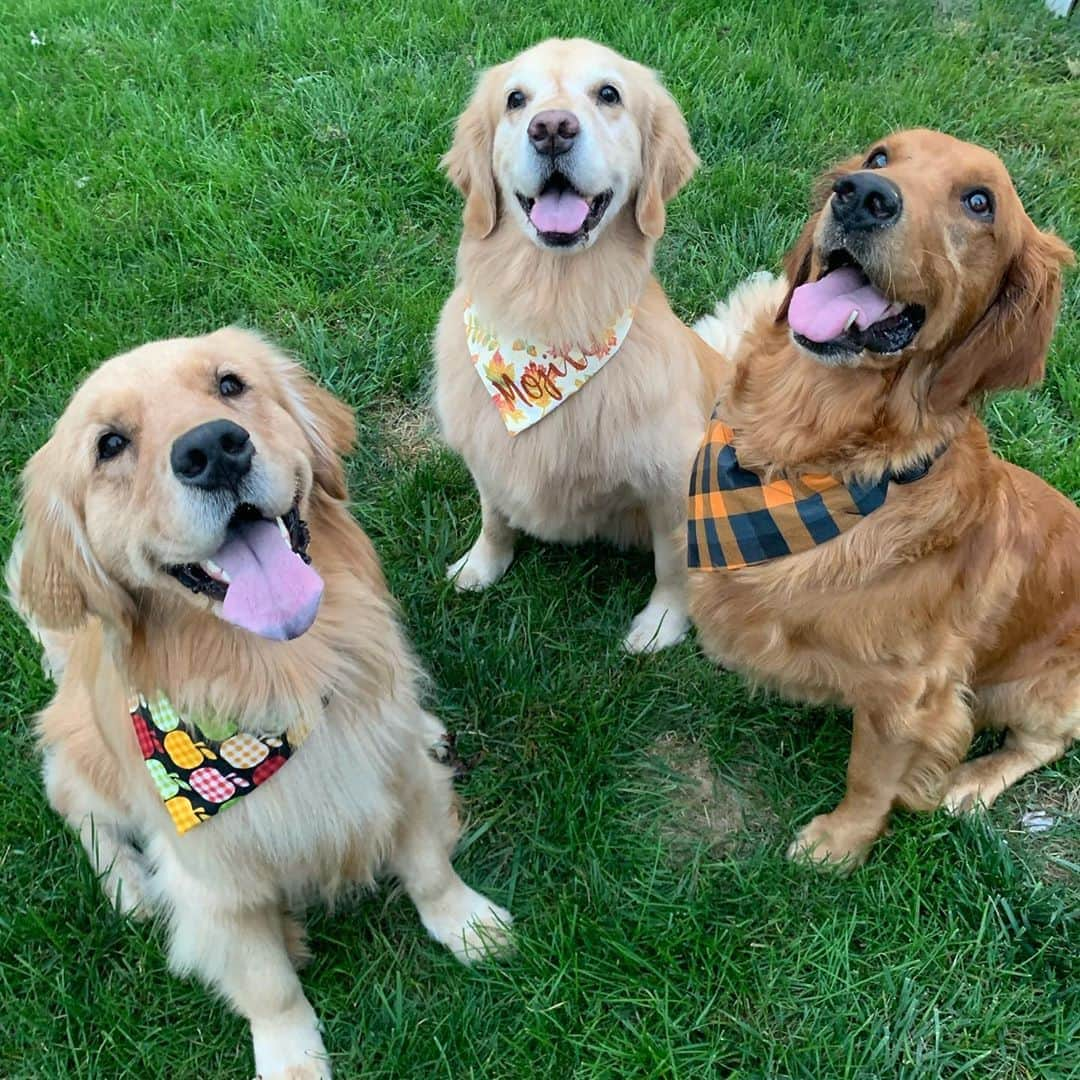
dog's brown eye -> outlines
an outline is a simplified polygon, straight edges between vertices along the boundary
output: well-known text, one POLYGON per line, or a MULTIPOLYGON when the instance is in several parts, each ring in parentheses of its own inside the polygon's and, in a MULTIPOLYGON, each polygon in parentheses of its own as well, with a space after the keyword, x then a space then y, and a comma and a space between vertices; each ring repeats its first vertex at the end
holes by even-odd
POLYGON ((526 98, 523 92, 519 90, 515 90, 510 92, 507 98, 507 110, 517 110, 522 108, 526 103, 526 98))
POLYGON ((613 86, 608 84, 601 87, 597 95, 600 102, 609 105, 616 105, 622 100, 618 90, 613 86))
POLYGON ((872 152, 866 160, 865 167, 869 169, 877 169, 884 168, 888 163, 888 156, 885 150, 879 148, 872 152))
POLYGON ((220 377, 218 386, 220 394, 224 397, 232 397, 239 396, 245 390, 245 385, 240 378, 232 374, 227 374, 220 377))
POLYGON ((129 445, 129 440, 124 436, 116 432, 107 432, 100 437, 97 444, 98 461, 107 461, 116 457, 129 445))
POLYGON ((963 198, 964 205, 973 216, 984 219, 990 217, 993 211, 993 204, 989 193, 983 189, 976 189, 966 194, 963 198))

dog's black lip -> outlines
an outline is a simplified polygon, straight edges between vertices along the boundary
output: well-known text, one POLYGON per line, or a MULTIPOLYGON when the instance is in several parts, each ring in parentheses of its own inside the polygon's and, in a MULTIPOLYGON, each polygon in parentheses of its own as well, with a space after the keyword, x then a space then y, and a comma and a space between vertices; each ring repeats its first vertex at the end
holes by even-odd
POLYGON ((526 196, 519 192, 515 195, 528 218, 537 198, 553 187, 561 191, 569 190, 583 198, 589 203, 590 210, 580 229, 573 234, 545 232, 537 231, 537 235, 547 246, 556 247, 571 246, 586 238, 591 230, 599 223, 611 202, 614 192, 610 189, 588 198, 581 192, 560 172, 556 170, 548 178, 535 197, 526 196))
MULTIPOLYGON (((216 601, 223 601, 228 591, 228 585, 212 577, 197 562, 167 566, 166 571, 181 584, 197 595, 205 595, 216 601)), ((299 504, 297 500, 281 518, 288 532, 292 549, 306 564, 312 562, 307 550, 311 539, 309 525, 300 517, 299 504)), ((265 515, 252 503, 240 503, 230 518, 229 527, 241 521, 273 520, 272 516, 265 515)))
POLYGON ((824 342, 813 341, 793 331, 793 338, 803 348, 823 358, 830 358, 857 354, 865 350, 880 355, 888 355, 900 352, 911 344, 925 321, 925 309, 919 305, 909 305, 896 315, 878 322, 862 331, 855 325, 837 337, 824 342))
POLYGON ((224 601, 228 589, 227 585, 211 577, 196 563, 169 566, 166 571, 182 585, 197 595, 204 595, 216 601, 224 601))
MULTIPOLYGON (((901 312, 875 323, 863 330, 854 325, 836 337, 824 342, 813 341, 794 331, 791 335, 801 347, 823 358, 830 358, 855 355, 866 350, 883 356, 899 352, 910 345, 925 322, 925 308, 917 304, 908 304, 901 312)), ((858 259, 846 247, 840 246, 829 251, 821 260, 822 269, 816 280, 820 280, 832 271, 849 266, 859 270, 867 280, 879 288, 858 259)))

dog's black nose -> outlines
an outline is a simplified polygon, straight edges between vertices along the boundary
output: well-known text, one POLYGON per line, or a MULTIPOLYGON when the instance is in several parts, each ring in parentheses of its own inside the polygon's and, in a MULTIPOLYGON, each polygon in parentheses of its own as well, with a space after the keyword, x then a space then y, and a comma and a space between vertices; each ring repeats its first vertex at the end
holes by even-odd
POLYGON ((535 150, 545 156, 555 157, 567 152, 572 148, 574 140, 580 131, 580 124, 576 115, 568 110, 546 110, 534 115, 528 126, 528 136, 535 150))
POLYGON ((175 440, 171 450, 170 459, 173 472, 182 484, 207 490, 223 488, 235 489, 239 482, 250 470, 254 451, 249 434, 244 428, 229 420, 222 419, 200 424, 175 440))
POLYGON ((871 171, 860 171, 840 178, 833 185, 833 213, 844 228, 852 231, 888 227, 899 221, 902 209, 902 198, 899 188, 889 180, 871 171))

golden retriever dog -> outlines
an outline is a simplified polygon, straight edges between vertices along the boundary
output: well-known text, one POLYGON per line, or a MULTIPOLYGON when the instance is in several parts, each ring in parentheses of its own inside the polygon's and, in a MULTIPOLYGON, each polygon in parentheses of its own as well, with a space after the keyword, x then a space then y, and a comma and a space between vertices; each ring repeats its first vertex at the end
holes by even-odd
POLYGON ((650 269, 655 244, 664 231, 665 205, 689 179, 698 163, 680 109, 651 71, 597 44, 582 40, 549 40, 483 74, 442 164, 466 199, 456 287, 444 307, 436 336, 436 407, 444 438, 465 460, 480 496, 481 532, 473 547, 447 571, 459 589, 483 590, 508 570, 519 531, 553 543, 602 538, 621 546, 652 546, 657 582, 646 607, 634 619, 624 643, 631 652, 657 650, 681 640, 687 629, 684 559, 674 538, 682 514, 685 478, 717 391, 723 361, 675 316, 650 269), (478 374, 488 361, 476 344, 477 332, 492 352, 490 375, 513 348, 538 361, 516 381, 504 377, 495 390, 478 374), (599 346, 610 360, 579 386, 576 372, 599 346), (516 408, 543 418, 513 435, 507 428, 516 408))
POLYGON ((429 756, 441 728, 418 701, 419 670, 404 640, 372 546, 348 512, 342 459, 355 438, 352 413, 267 342, 235 328, 203 336, 156 342, 111 359, 86 380, 25 472, 24 522, 7 572, 14 603, 44 640, 60 687, 38 722, 50 805, 77 831, 109 897, 121 911, 159 916, 167 924, 172 968, 198 976, 250 1022, 256 1070, 262 1079, 329 1077, 330 1071, 317 1020, 293 968, 303 955, 303 935, 294 913, 307 901, 369 884, 380 871, 398 877, 430 934, 465 962, 504 942, 510 915, 464 884, 449 863, 459 830, 449 770, 429 756))
POLYGON ((915 130, 891 135, 825 176, 814 213, 787 260, 787 281, 752 281, 700 326, 705 335, 743 336, 716 414, 744 490, 726 489, 719 456, 695 465, 690 531, 692 616, 706 651, 761 684, 803 701, 842 703, 855 712, 846 793, 836 809, 816 817, 801 831, 788 853, 827 864, 858 865, 885 829, 892 808, 959 810, 991 802, 1021 776, 1059 757, 1080 732, 1080 510, 1035 475, 996 458, 974 407, 990 391, 1031 386, 1041 379, 1060 299, 1060 269, 1073 258, 1066 244, 1031 223, 1001 161, 991 152, 933 131, 915 130), (833 515, 830 538, 810 535, 810 503, 790 501, 827 490, 849 500, 886 494, 872 513, 849 507, 833 515), (987 727, 1007 731, 1001 749, 963 764, 975 730, 987 727), (728 514, 751 507, 755 488, 765 508, 735 522, 728 514), (718 567, 713 543, 735 553, 718 567), (702 553, 697 531, 711 530, 702 553), (741 529, 748 546, 730 542, 741 529))

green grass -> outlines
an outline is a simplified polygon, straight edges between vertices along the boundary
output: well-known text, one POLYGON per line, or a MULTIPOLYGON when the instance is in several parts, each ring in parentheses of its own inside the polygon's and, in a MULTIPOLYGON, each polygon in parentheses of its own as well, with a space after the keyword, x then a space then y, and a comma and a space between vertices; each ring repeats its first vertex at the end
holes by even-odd
MULTIPOLYGON (((1080 84, 1066 62, 1080 60, 1079 23, 1052 20, 1039 0, 615 3, 255 0, 6 0, 0 25, 0 548, 15 532, 17 470, 43 439, 79 378, 112 353, 152 338, 207 330, 232 320, 260 328, 294 350, 359 411, 362 444, 351 465, 356 513, 378 546, 412 639, 435 679, 431 702, 480 761, 461 788, 472 823, 458 864, 468 880, 509 904, 519 918, 519 954, 501 964, 466 972, 425 938, 407 902, 381 894, 311 921, 315 958, 304 979, 341 1077, 883 1077, 1059 1078, 1080 1076, 1080 768, 1076 756, 1018 786, 985 821, 901 816, 866 868, 843 882, 787 865, 781 853, 795 826, 840 797, 848 736, 844 715, 750 696, 739 679, 707 665, 691 642, 652 659, 625 658, 616 642, 650 587, 648 559, 527 544, 507 579, 482 596, 456 597, 441 575, 478 529, 477 504, 465 467, 437 445, 427 420, 431 329, 452 281, 460 203, 436 167, 477 70, 548 34, 592 35, 661 70, 686 111, 704 167, 672 209, 657 268, 678 312, 692 318, 754 268, 773 266, 796 233, 814 171, 896 126, 936 125, 1001 151, 1035 220, 1080 244, 1080 84), (1050 808, 1060 824, 1034 837, 1019 822, 1028 808, 1050 808)), ((45 807, 28 719, 50 696, 29 639, 7 611, 0 618, 6 676, 0 686, 0 1077, 234 1078, 251 1074, 246 1028, 196 986, 167 975, 159 934, 111 915, 74 840, 45 807)), ((988 413, 998 449, 1080 498, 1080 275, 1072 275, 1045 387, 999 400, 988 413)))

